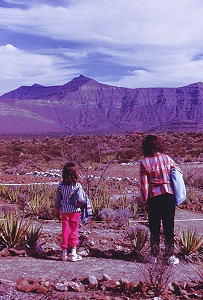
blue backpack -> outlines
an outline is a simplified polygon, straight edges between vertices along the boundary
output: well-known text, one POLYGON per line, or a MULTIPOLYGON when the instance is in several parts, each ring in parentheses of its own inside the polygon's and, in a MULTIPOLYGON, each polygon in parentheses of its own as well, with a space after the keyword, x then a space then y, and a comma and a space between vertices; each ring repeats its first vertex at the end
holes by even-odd
POLYGON ((91 201, 86 194, 85 199, 86 197, 86 203, 84 204, 80 207, 81 209, 81 218, 84 223, 86 223, 89 217, 91 217, 93 215, 92 210, 92 205, 91 201))

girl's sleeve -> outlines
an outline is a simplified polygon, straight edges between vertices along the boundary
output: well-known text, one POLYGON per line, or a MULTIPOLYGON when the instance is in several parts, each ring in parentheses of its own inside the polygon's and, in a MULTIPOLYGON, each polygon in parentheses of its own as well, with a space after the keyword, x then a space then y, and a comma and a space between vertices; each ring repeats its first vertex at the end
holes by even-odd
POLYGON ((146 170, 144 166, 141 161, 140 166, 140 188, 142 201, 147 202, 148 198, 149 189, 148 176, 146 170))
POLYGON ((62 201, 61 196, 60 187, 59 185, 56 192, 55 201, 55 209, 60 209, 61 205, 61 199, 62 201))

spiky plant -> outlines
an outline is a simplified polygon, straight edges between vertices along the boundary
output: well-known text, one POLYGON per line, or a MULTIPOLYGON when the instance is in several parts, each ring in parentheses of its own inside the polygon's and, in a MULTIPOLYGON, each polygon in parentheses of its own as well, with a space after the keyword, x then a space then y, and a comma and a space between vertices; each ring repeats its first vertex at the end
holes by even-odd
POLYGON ((34 185, 30 187, 29 192, 29 199, 26 203, 25 207, 25 211, 26 215, 30 216, 34 216, 38 218, 48 219, 52 219, 53 217, 53 200, 52 202, 53 194, 53 190, 49 189, 48 190, 46 186, 42 186, 34 185))
POLYGON ((20 188, 16 187, 9 187, 7 190, 7 197, 12 203, 16 203, 18 200, 18 199, 20 192, 20 188))
POLYGON ((38 240, 42 233, 43 224, 40 222, 31 222, 28 228, 27 229, 25 236, 25 240, 26 244, 27 247, 33 249, 35 246, 38 240))
POLYGON ((192 254, 200 249, 203 243, 203 236, 199 236, 196 229, 194 230, 188 229, 185 231, 186 230, 182 230, 182 231, 179 238, 176 241, 178 247, 181 253, 187 256, 191 255, 192 254))
POLYGON ((29 225, 29 222, 25 222, 21 217, 20 219, 17 211, 11 211, 6 215, 5 215, 4 219, 1 223, 1 227, 0 244, 4 246, 9 248, 14 247, 21 243, 23 241, 24 237, 24 236, 29 225))
POLYGON ((148 237, 148 233, 146 228, 143 226, 139 225, 137 226, 133 226, 129 227, 128 231, 128 235, 133 245, 135 252, 140 253, 143 251, 146 245, 148 237))

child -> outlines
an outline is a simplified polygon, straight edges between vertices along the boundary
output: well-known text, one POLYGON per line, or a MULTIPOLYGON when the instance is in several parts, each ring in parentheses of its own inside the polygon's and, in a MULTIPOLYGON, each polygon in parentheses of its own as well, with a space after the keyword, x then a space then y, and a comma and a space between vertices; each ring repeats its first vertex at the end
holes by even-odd
POLYGON ((66 163, 63 168, 62 175, 63 180, 59 185, 57 189, 55 200, 55 212, 57 217, 61 218, 62 224, 62 241, 61 243, 62 255, 61 259, 65 261, 68 257, 67 250, 69 246, 71 248, 71 252, 69 256, 71 261, 75 262, 83 259, 76 252, 76 247, 79 243, 78 234, 78 229, 80 217, 80 208, 77 207, 70 203, 70 198, 73 194, 77 195, 78 201, 84 201, 85 194, 81 185, 78 181, 78 173, 77 166, 73 163, 66 163))

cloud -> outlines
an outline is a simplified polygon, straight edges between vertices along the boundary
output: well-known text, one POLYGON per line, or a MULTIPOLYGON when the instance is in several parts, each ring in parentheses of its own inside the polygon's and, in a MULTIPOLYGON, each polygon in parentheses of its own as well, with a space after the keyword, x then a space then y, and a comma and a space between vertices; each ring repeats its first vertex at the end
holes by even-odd
POLYGON ((203 60, 197 61, 189 60, 184 62, 176 64, 175 63, 170 66, 166 68, 164 65, 155 67, 148 70, 137 70, 130 72, 124 76, 120 79, 115 81, 107 79, 106 83, 112 85, 135 88, 140 88, 140 87, 144 88, 157 87, 178 87, 201 81, 203 77, 203 60))
POLYGON ((172 86, 182 85, 197 81, 201 81, 203 77, 202 65, 203 21, 202 17, 203 5, 203 0, 173 0, 169 1, 157 0, 102 0, 98 1, 86 0, 63 0, 59 1, 39 0, 22 1, 18 0, 4 0, 4 7, 0 7, 0 27, 4 33, 0 48, 0 52, 3 58, 0 62, 1 73, 0 78, 5 84, 0 92, 8 91, 13 86, 36 83, 48 85, 65 83, 76 75, 83 74, 94 78, 101 82, 129 87, 172 86))
POLYGON ((72 79, 72 75, 78 75, 78 69, 76 69, 71 65, 67 66, 67 62, 62 58, 50 55, 44 55, 25 52, 17 48, 10 44, 5 45, 7 46, 0 47, 0 54, 1 58, 0 65, 1 70, 0 74, 1 88, 1 94, 5 93, 9 91, 22 85, 31 85, 37 83, 47 85, 55 85, 65 83, 72 79))
MULTIPOLYGON (((99 43, 109 45, 115 44, 120 45, 135 45, 139 44, 158 45, 188 45, 188 43, 199 40, 199 29, 203 30, 202 14, 203 2, 197 0, 157 1, 144 0, 142 1, 120 0, 103 0, 99 1, 85 0, 71 1, 69 5, 54 7, 46 4, 48 1, 37 2, 38 5, 34 5, 25 11, 21 9, 0 9, 0 24, 11 30, 19 31, 25 33, 47 36, 54 39, 72 40, 86 42, 99 43)), ((69 3, 67 0, 63 2, 69 3)))

